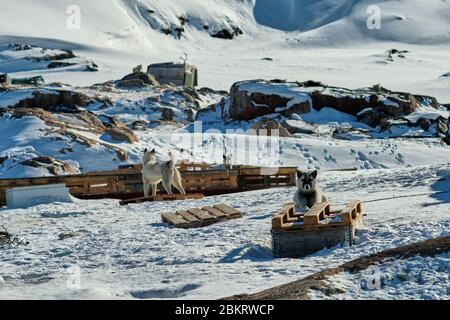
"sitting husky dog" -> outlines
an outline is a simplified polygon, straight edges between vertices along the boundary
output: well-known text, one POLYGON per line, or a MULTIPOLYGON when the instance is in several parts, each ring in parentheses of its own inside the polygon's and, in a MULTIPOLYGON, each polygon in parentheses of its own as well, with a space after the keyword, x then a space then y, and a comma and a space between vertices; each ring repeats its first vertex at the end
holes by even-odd
POLYGON ((297 190, 294 197, 294 200, 296 204, 296 212, 306 212, 316 204, 329 201, 328 199, 322 191, 317 181, 318 170, 311 172, 305 172, 297 171, 297 190))
POLYGON ((155 196, 157 192, 157 186, 161 181, 164 188, 169 195, 173 195, 172 189, 172 185, 179 190, 181 194, 186 194, 186 193, 182 185, 182 180, 180 172, 175 166, 175 160, 170 152, 169 155, 172 159, 167 162, 156 162, 156 152, 154 148, 151 152, 145 149, 143 159, 143 165, 142 175, 144 191, 144 194, 147 198, 150 184, 152 188, 152 195, 155 196))

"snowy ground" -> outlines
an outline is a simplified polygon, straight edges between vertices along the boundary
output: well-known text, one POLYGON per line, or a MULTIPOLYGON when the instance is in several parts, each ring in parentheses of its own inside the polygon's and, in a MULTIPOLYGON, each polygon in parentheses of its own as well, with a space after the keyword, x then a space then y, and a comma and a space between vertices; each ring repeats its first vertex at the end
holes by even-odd
MULTIPOLYGON (((449 190, 450 165, 441 165, 387 170, 379 169, 351 172, 322 172, 322 183, 332 202, 341 205, 352 199, 359 198, 366 201, 385 199, 365 204, 366 226, 359 233, 356 246, 330 248, 302 259, 273 259, 270 247, 271 214, 293 196, 294 188, 260 191, 207 198, 203 200, 171 203, 149 203, 120 207, 116 200, 79 201, 69 204, 45 205, 23 210, 0 210, 0 216, 6 227, 31 243, 28 247, 2 249, 2 260, 0 298, 18 298, 123 299, 185 298, 200 299, 218 298, 245 292, 253 292, 301 278, 321 269, 335 266, 354 258, 401 245, 448 234, 450 227, 448 204, 450 195, 438 193, 449 190), (245 212, 245 218, 194 230, 180 230, 171 228, 161 223, 160 212, 209 204, 218 202, 230 204, 245 212), (58 241, 59 233, 78 232, 79 237, 58 241), (81 275, 77 288, 77 274, 81 275)), ((399 283, 397 288, 387 285, 376 291, 365 290, 360 279, 354 279, 349 276, 341 280, 346 291, 340 298, 443 298, 449 298, 448 255, 442 255, 435 260, 418 258, 385 266, 378 271, 386 275, 411 272, 409 281, 399 283), (411 285, 418 270, 422 270, 423 277, 411 285)))
MULTIPOLYGON (((352 136, 352 140, 331 140, 326 127, 334 125, 328 121, 321 126, 323 136, 302 135, 274 141, 275 158, 257 145, 251 152, 233 152, 233 162, 257 165, 288 165, 320 169, 321 182, 333 203, 341 205, 357 197, 366 201, 403 196, 365 204, 366 226, 359 234, 356 247, 333 247, 302 259, 273 259, 270 247, 270 215, 293 196, 294 188, 260 191, 172 203, 140 204, 121 208, 117 200, 79 201, 14 210, 0 209, 0 223, 29 242, 29 246, 1 248, 0 298, 36 299, 73 298, 155 299, 164 298, 217 298, 245 292, 253 292, 301 278, 319 270, 380 250, 448 234, 450 228, 449 197, 450 180, 449 149, 436 139, 412 139, 400 138, 370 139, 352 136), (176 230, 161 223, 159 213, 220 202, 231 204, 247 215, 242 219, 194 230, 176 230), (78 237, 59 241, 59 234, 77 231, 78 237), (358 168, 353 172, 326 171, 343 168, 358 168)), ((124 77, 135 65, 177 60, 187 51, 190 63, 199 66, 201 86, 227 90, 233 82, 254 78, 276 78, 300 81, 314 79, 331 85, 359 88, 379 83, 386 88, 434 96, 442 103, 450 103, 450 70, 450 2, 446 0, 409 0, 393 1, 363 0, 277 1, 276 8, 270 0, 231 1, 227 0, 144 0, 50 1, 19 0, 0 2, 0 72, 8 72, 15 78, 42 74, 47 83, 55 81, 83 86, 124 77), (58 51, 72 49, 82 64, 93 62, 99 66, 99 72, 86 72, 77 67, 47 69, 47 63, 23 60, 23 52, 4 51, 5 46, 12 43, 27 44, 58 51), (368 7, 375 4, 381 8, 381 29, 367 29, 368 7), (213 39, 212 33, 235 25, 245 32, 233 40, 213 39), (67 28, 68 17, 75 11, 67 9, 75 3, 81 10, 80 29, 67 28), (189 20, 180 39, 160 31, 180 27, 180 16, 189 20), (392 48, 409 51, 402 56, 389 57, 388 52, 392 48)), ((415 258, 381 265, 357 276, 341 275, 331 279, 346 291, 337 298, 449 299, 448 253, 434 258, 415 258), (364 283, 378 273, 383 283, 380 289, 370 291, 364 283)), ((175 147, 188 149, 187 160, 222 163, 224 144, 230 150, 244 141, 255 143, 256 139, 238 134, 209 133, 193 135, 190 127, 161 126, 147 132, 137 132, 141 143, 121 146, 130 153, 130 162, 138 162, 143 148, 155 146, 162 158, 175 147)), ((26 118, 20 120, 2 119, 0 133, 9 137, 8 141, 0 140, 0 152, 10 149, 12 142, 18 149, 11 152, 53 155, 61 148, 57 143, 52 144, 35 133, 44 127, 41 122, 26 118)), ((82 169, 110 169, 118 167, 109 154, 99 152, 75 159, 82 169)), ((17 177, 24 173, 21 167, 15 167, 2 177, 17 177)), ((152 116, 130 110, 127 121, 152 116)), ((18 99, 16 93, 1 98, 0 107, 18 99)), ((227 123, 231 129, 246 129, 250 123, 227 123)), ((226 129, 217 122, 205 128, 226 129)), ((113 109, 116 115, 123 116, 122 111, 113 109)))

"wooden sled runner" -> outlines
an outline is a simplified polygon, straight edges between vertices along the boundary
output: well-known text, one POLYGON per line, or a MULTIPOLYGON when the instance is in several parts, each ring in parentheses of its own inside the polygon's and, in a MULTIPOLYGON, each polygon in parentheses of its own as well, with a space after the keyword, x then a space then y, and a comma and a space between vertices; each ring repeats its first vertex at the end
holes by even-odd
POLYGON ((304 214, 295 212, 295 203, 288 203, 278 212, 272 217, 272 243, 274 256, 278 258, 295 258, 305 256, 321 250, 328 247, 332 247, 342 243, 354 244, 355 231, 363 222, 363 213, 361 201, 355 200, 348 204, 344 209, 332 211, 329 202, 316 205, 304 214))
POLYGON ((177 211, 173 213, 163 213, 161 216, 163 222, 168 223, 177 228, 197 228, 206 226, 223 221, 235 219, 243 217, 243 214, 239 211, 229 206, 222 204, 211 206, 207 206, 202 208, 194 208, 184 211, 177 211))

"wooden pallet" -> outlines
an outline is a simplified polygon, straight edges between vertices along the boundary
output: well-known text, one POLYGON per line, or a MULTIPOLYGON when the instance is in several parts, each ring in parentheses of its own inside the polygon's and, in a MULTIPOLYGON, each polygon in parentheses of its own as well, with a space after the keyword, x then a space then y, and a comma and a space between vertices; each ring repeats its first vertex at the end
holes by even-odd
POLYGON ((146 202, 167 201, 187 200, 194 199, 201 199, 205 196, 204 195, 200 193, 197 193, 193 194, 175 194, 171 195, 165 194, 159 194, 155 196, 142 197, 125 200, 120 201, 120 205, 124 205, 142 203, 146 202))
POLYGON ((353 244, 356 230, 363 223, 363 213, 361 201, 356 200, 351 202, 343 210, 332 210, 328 202, 315 205, 315 206, 305 213, 295 213, 295 203, 286 204, 282 209, 273 216, 272 221, 272 242, 274 257, 293 258, 302 257, 320 250, 327 247, 331 247, 343 243, 353 244))
POLYGON ((177 228, 197 228, 206 226, 223 221, 240 218, 244 215, 239 211, 229 206, 222 204, 212 206, 208 206, 201 208, 194 208, 187 210, 183 210, 174 212, 164 213, 161 216, 163 222, 168 223, 177 228))
MULTIPOLYGON (((7 189, 18 187, 65 183, 71 195, 81 199, 117 198, 121 200, 143 196, 143 189, 141 173, 142 165, 126 165, 117 170, 94 172, 77 175, 41 177, 14 179, 0 179, 0 207, 6 205, 5 194, 7 189)), ((207 195, 213 195, 222 194, 290 185, 294 187, 297 168, 278 168, 268 175, 258 167, 236 166, 232 168, 215 169, 205 164, 183 164, 180 168, 184 186, 187 193, 201 193, 207 195)))
POLYGON ((282 230, 286 231, 300 229, 322 229, 348 226, 353 223, 358 223, 361 219, 363 215, 361 201, 357 200, 350 202, 343 210, 331 210, 329 202, 317 204, 315 206, 305 213, 295 213, 295 203, 288 203, 272 217, 272 230, 282 230), (340 218, 338 222, 325 222, 325 220, 329 220, 334 218, 340 218))

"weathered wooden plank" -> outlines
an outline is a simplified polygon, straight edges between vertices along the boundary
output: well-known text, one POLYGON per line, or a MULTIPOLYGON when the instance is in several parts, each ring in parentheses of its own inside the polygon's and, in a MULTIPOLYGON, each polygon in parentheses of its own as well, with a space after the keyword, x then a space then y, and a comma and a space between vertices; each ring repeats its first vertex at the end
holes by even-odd
POLYGON ((214 208, 218 209, 223 212, 227 214, 228 215, 241 215, 243 214, 239 211, 227 205, 223 204, 217 204, 219 205, 214 205, 214 208))
POLYGON ((222 218, 227 217, 227 214, 218 209, 213 207, 207 206, 208 207, 203 207, 202 210, 207 212, 219 218, 222 218))
POLYGON ((362 205, 360 200, 354 200, 345 207, 340 213, 341 219, 343 223, 347 224, 358 217, 358 215, 362 213, 362 205))
POLYGON ((201 220, 217 219, 217 217, 207 212, 197 208, 193 208, 186 211, 201 220))
POLYGON ((188 223, 183 217, 174 213, 168 212, 166 213, 164 213, 161 215, 163 220, 164 221, 168 223, 172 224, 176 226, 182 225, 188 223))
POLYGON ((325 203, 320 203, 313 206, 310 210, 305 213, 304 218, 304 224, 307 225, 315 225, 319 224, 321 220, 323 220, 329 211, 330 211, 329 206, 330 206, 328 202, 323 202, 325 203))
POLYGON ((175 213, 183 217, 184 219, 190 223, 196 222, 200 222, 201 220, 186 211, 178 211, 175 213))

